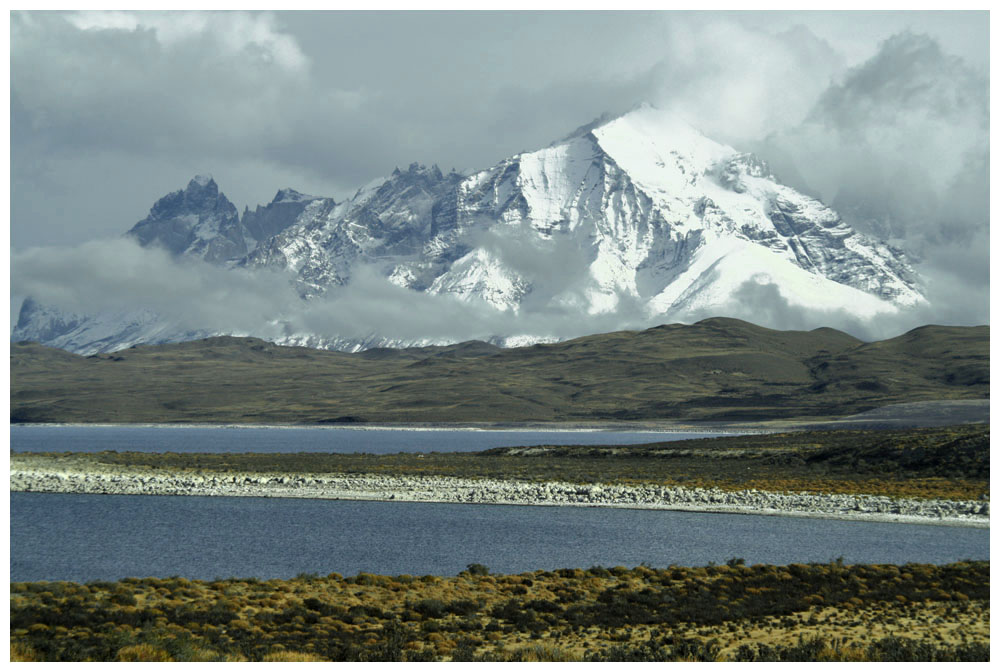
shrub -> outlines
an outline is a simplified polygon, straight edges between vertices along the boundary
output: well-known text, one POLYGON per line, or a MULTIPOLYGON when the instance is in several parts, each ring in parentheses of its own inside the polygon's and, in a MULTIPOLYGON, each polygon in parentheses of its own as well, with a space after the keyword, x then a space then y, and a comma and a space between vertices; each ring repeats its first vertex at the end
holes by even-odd
POLYGON ((310 597, 303 600, 303 605, 306 609, 317 612, 323 616, 344 616, 348 610, 341 606, 327 603, 314 597, 310 597))
POLYGON ((317 573, 307 572, 301 572, 295 576, 295 580, 299 581, 308 582, 313 582, 318 581, 320 577, 317 573))
POLYGON ((413 633, 405 626, 395 619, 384 625, 378 643, 362 654, 361 660, 375 662, 404 662, 404 648, 408 642, 415 638, 413 633))
POLYGON ((166 650, 147 643, 140 643, 121 648, 118 653, 117 659, 122 662, 171 662, 173 659, 166 650))
POLYGON ((459 640, 456 647, 451 654, 451 660, 454 662, 474 662, 477 660, 476 655, 477 643, 473 640, 469 638, 464 638, 459 640))
POLYGON ((549 600, 531 600, 525 604, 525 607, 544 613, 553 613, 562 612, 563 610, 559 605, 549 600))
POLYGON ((36 651, 29 645, 23 642, 15 640, 11 640, 10 647, 10 662, 38 662, 40 659, 36 651))
POLYGON ((584 578, 585 574, 582 570, 578 569, 571 569, 568 568, 564 569, 560 569, 555 572, 559 577, 564 578, 584 578))
POLYGON ((437 619, 442 618, 447 614, 448 608, 441 600, 432 598, 421 600, 411 608, 425 618, 432 619, 437 619))
POLYGON ((551 645, 541 644, 536 644, 531 646, 484 656, 476 659, 477 661, 496 662, 580 662, 580 657, 551 645))
POLYGON ((457 600, 448 604, 446 608, 447 612, 462 616, 468 616, 478 612, 481 607, 481 603, 473 600, 457 600))
POLYGON ((136 606, 138 603, 136 597, 130 593, 119 590, 112 594, 109 598, 110 602, 118 605, 127 606, 136 606))

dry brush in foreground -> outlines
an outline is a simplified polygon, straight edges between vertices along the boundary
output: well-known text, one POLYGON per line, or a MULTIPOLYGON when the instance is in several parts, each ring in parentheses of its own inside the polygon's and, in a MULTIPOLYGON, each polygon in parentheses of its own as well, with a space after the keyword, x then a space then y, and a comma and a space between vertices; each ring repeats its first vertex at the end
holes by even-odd
POLYGON ((355 661, 764 660, 989 660, 989 562, 965 562, 943 565, 846 565, 839 563, 747 566, 736 557, 724 565, 703 567, 563 569, 497 577, 475 563, 456 577, 302 575, 290 580, 231 579, 210 581, 153 578, 91 583, 45 582, 11 583, 11 660, 351 660, 355 661))

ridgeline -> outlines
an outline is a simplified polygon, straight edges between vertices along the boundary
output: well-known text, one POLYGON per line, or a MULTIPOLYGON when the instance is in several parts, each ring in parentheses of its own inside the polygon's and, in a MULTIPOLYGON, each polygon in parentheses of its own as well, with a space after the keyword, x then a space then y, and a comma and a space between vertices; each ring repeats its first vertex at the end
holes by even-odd
POLYGON ((947 400, 989 399, 989 327, 925 326, 888 340, 866 343, 837 330, 777 331, 729 318, 712 318, 693 325, 665 325, 637 332, 625 331, 583 337, 558 343, 503 350, 482 342, 399 350, 379 349, 350 353, 278 346, 255 338, 217 337, 184 343, 146 346, 86 357, 24 341, 11 345, 11 423, 434 423, 633 422, 637 421, 724 422, 838 418, 893 404, 947 400))

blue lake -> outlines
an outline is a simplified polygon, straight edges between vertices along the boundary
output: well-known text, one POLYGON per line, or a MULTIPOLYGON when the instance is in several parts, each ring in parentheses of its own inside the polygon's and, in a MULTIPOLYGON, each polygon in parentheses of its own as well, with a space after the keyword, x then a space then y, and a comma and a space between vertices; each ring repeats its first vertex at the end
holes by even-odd
POLYGON ((550 444, 560 445, 633 444, 719 436, 712 433, 613 431, 423 429, 419 430, 328 427, 119 426, 42 425, 13 425, 10 432, 11 449, 16 452, 82 451, 209 452, 301 452, 370 453, 478 451, 496 447, 550 444))
POLYGON ((392 575, 454 575, 474 561, 502 573, 571 567, 701 565, 740 556, 750 563, 826 562, 842 556, 846 563, 934 563, 989 558, 989 529, 763 516, 613 509, 210 497, 95 495, 11 493, 11 580, 115 580, 126 577, 171 576, 206 579, 231 577, 289 578, 301 573, 354 575, 362 571, 392 575))
MULTIPOLYGON (((10 493, 10 580, 114 580, 130 576, 152 576, 289 578, 301 573, 455 574, 474 562, 504 573, 571 567, 699 565, 741 557, 750 563, 826 562, 842 556, 846 562, 933 563, 989 558, 989 529, 760 516, 614 509, 210 497, 140 496, 10 493)), ((13 451, 335 452, 468 451, 508 445, 630 443, 673 440, 707 435, 640 432, 377 430, 346 428, 15 426, 10 429, 13 451)))

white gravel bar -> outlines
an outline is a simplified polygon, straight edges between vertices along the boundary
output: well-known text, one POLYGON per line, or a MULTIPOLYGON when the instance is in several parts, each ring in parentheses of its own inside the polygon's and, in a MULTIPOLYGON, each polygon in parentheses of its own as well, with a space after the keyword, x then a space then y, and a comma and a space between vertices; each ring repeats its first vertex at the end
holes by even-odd
POLYGON ((873 521, 989 527, 989 501, 901 499, 870 495, 822 495, 803 493, 780 493, 756 490, 728 491, 711 488, 585 484, 428 476, 391 476, 372 474, 331 474, 170 471, 157 469, 67 463, 11 454, 10 488, 11 492, 301 498, 351 500, 555 506, 609 507, 830 518, 873 521))

